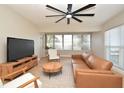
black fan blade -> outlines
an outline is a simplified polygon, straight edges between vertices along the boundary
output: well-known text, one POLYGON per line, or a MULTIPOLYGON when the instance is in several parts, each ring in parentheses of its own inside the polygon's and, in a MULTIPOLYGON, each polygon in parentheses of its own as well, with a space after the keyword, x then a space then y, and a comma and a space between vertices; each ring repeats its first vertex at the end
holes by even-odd
POLYGON ((46 7, 47 7, 60 12, 66 14, 65 12, 58 9, 49 5, 46 5, 46 7))
POLYGON ((97 4, 89 4, 85 6, 71 13, 74 14, 87 9, 92 7, 96 5, 97 4))
POLYGON ((65 18, 65 16, 55 22, 56 23, 57 23, 63 19, 65 18))
POLYGON ((64 15, 49 15, 45 17, 53 17, 62 16, 66 16, 64 15))
POLYGON ((72 4, 68 4, 68 8, 67 9, 69 13, 71 12, 72 8, 72 4))
POLYGON ((70 18, 67 18, 67 24, 70 24, 70 18))
POLYGON ((94 16, 96 14, 75 14, 72 16, 94 16))
POLYGON ((72 18, 79 22, 81 22, 83 21, 73 16, 72 17, 72 18))

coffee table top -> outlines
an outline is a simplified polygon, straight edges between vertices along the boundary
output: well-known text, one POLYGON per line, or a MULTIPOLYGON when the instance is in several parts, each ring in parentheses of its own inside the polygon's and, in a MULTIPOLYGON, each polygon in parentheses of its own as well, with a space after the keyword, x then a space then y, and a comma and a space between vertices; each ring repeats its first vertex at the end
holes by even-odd
POLYGON ((59 62, 49 62, 42 65, 42 67, 44 72, 53 73, 58 72, 62 70, 62 64, 59 62))

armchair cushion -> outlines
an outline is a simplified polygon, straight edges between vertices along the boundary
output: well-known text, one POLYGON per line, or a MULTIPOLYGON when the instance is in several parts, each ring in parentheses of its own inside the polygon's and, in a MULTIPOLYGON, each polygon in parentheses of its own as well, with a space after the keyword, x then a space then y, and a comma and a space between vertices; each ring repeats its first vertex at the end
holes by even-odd
POLYGON ((55 59, 60 59, 60 58, 57 53, 57 50, 55 49, 49 49, 48 52, 49 58, 50 60, 55 59))
POLYGON ((52 59, 50 60, 55 59, 59 59, 61 57, 53 55, 48 57, 50 58, 48 59, 52 59))

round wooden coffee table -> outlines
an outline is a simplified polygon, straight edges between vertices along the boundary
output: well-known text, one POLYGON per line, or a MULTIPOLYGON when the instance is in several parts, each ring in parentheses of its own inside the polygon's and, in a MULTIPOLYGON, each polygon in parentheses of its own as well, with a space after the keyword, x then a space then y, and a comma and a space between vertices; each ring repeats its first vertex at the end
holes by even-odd
POLYGON ((50 76, 50 74, 56 73, 60 71, 62 72, 62 64, 59 62, 49 62, 42 65, 42 67, 44 72, 49 73, 49 78, 50 76))

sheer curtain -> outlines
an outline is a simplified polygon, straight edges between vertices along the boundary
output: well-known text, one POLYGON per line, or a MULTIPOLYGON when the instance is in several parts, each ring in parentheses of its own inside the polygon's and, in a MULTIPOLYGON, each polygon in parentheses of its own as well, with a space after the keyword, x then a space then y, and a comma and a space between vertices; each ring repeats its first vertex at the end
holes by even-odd
POLYGON ((124 25, 122 26, 120 26, 109 30, 105 32, 105 47, 106 55, 105 53, 106 59, 107 59, 113 62, 114 65, 124 70, 124 25))

